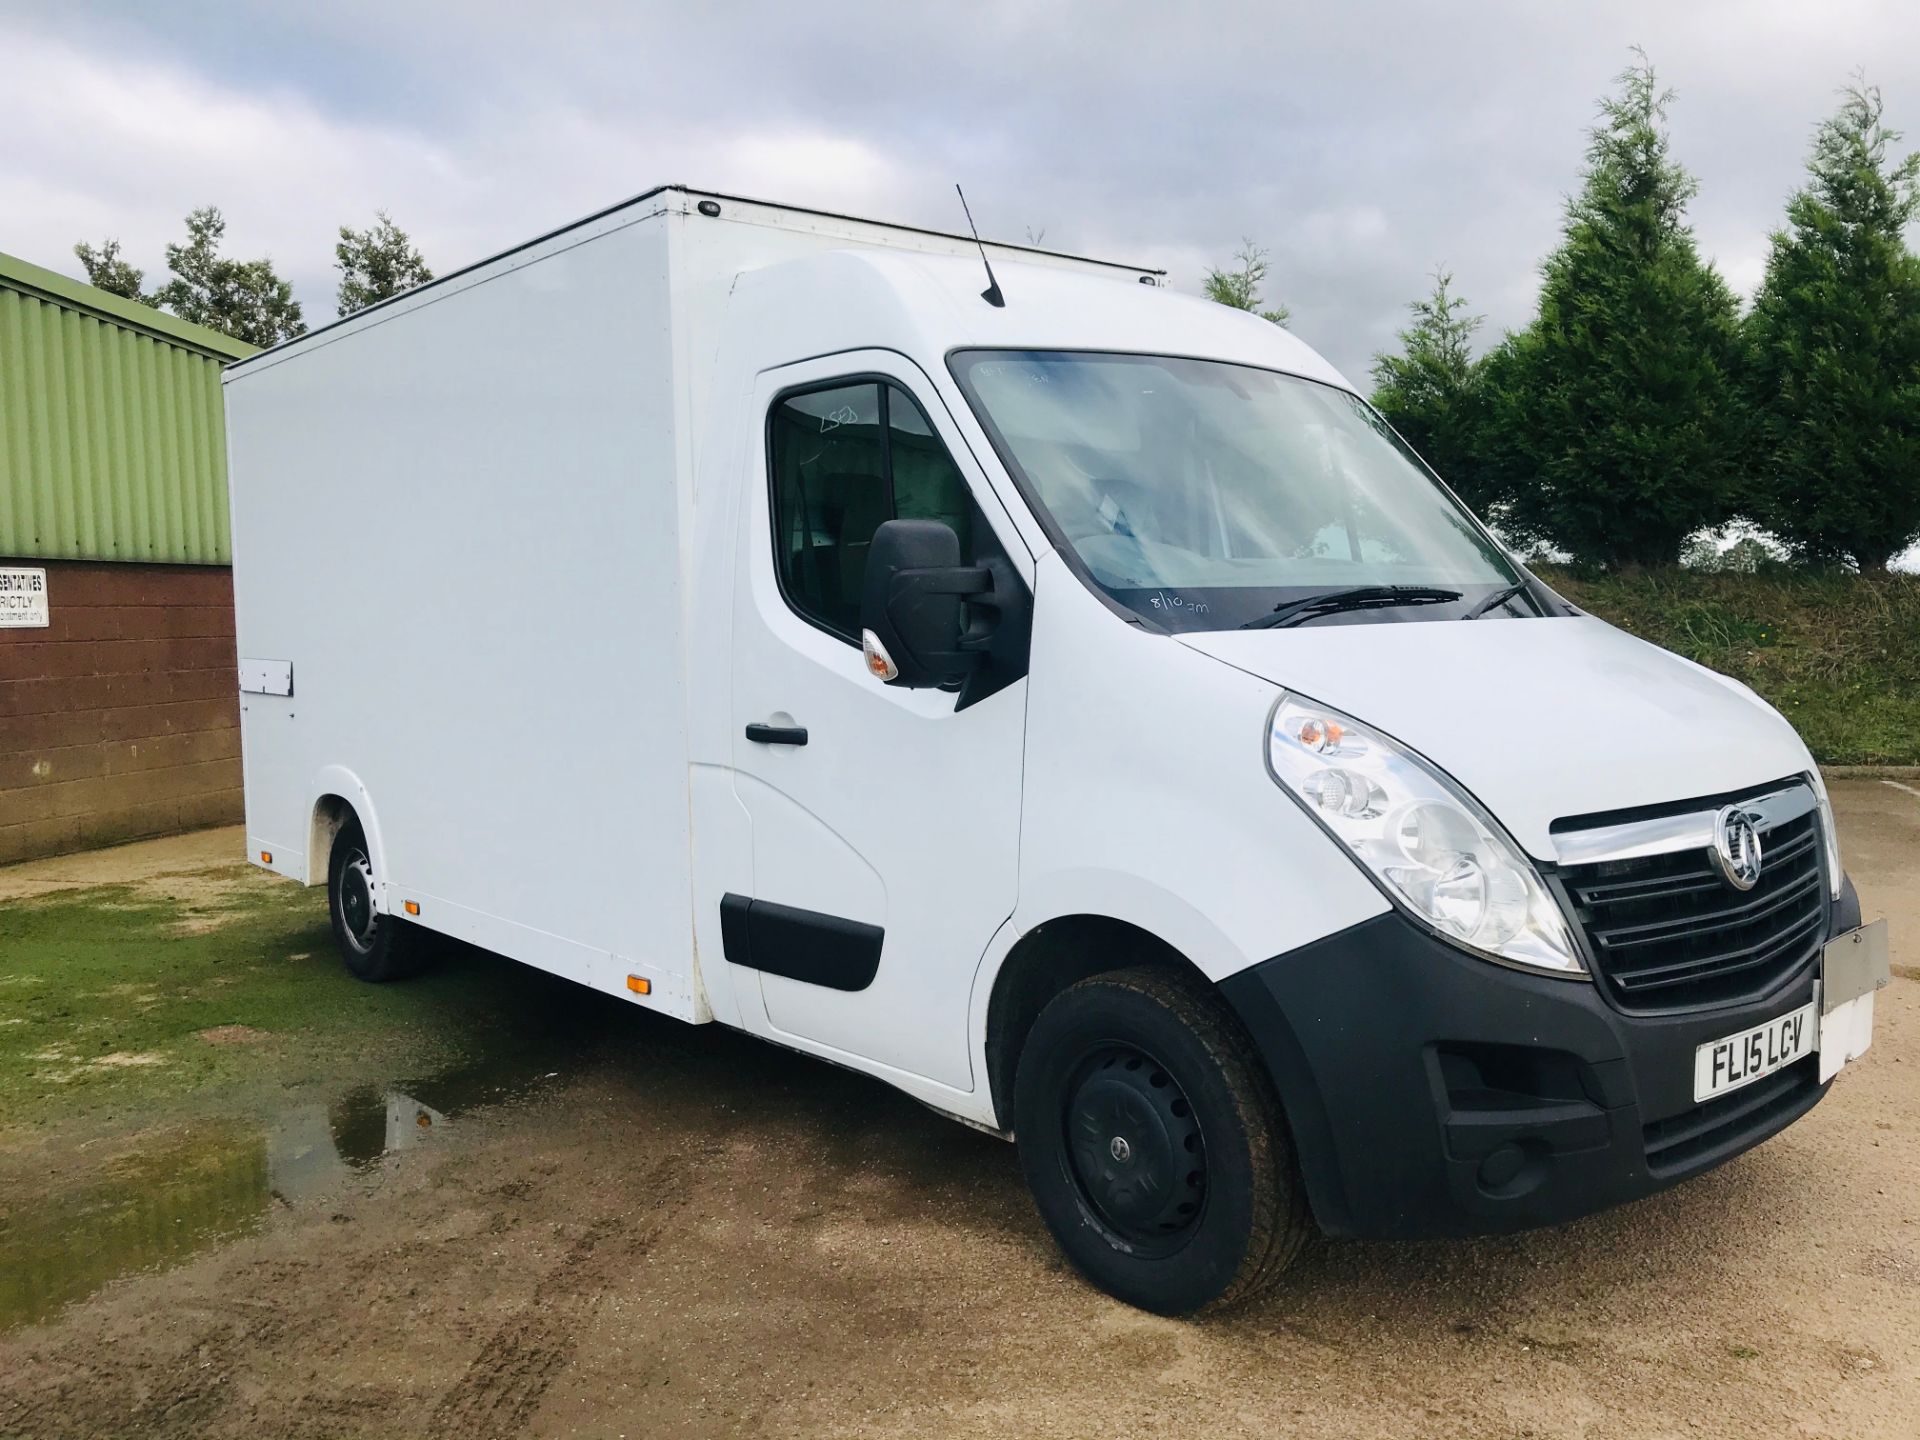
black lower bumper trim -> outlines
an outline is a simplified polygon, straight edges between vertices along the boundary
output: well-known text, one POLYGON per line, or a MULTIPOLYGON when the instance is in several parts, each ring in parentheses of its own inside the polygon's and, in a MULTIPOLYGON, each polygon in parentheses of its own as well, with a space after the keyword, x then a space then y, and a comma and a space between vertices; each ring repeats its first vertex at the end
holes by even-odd
POLYGON ((1283 1100, 1317 1220, 1332 1235, 1392 1238, 1497 1233, 1564 1221, 1657 1191, 1756 1145, 1810 1109, 1824 1094, 1814 1058, 1703 1106, 1693 1101, 1693 1057, 1697 1045, 1738 1032, 1809 1002, 1814 978, 1805 971, 1769 995, 1740 1005, 1679 1015, 1629 1016, 1613 1008, 1591 983, 1519 972, 1464 954, 1391 913, 1241 972, 1220 985, 1262 1053, 1283 1100))
POLYGON ((1754 1134, 1770 1134, 1811 1107, 1819 1099, 1818 1058, 1816 1054, 1723 1097, 1703 1103, 1675 1117, 1650 1123, 1643 1127, 1643 1143, 1649 1171, 1656 1176, 1685 1176, 1745 1147, 1754 1134))

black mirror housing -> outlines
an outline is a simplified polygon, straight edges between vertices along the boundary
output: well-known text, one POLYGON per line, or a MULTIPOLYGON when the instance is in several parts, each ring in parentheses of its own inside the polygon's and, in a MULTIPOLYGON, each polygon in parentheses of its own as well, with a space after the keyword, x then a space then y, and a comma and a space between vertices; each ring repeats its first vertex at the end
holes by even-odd
POLYGON ((964 683, 984 658, 976 648, 962 648, 966 598, 985 594, 994 588, 993 576, 985 566, 962 566, 958 536, 949 524, 925 519, 897 519, 883 522, 875 532, 868 554, 862 598, 861 625, 875 636, 898 671, 888 683, 910 688, 950 688, 964 683))

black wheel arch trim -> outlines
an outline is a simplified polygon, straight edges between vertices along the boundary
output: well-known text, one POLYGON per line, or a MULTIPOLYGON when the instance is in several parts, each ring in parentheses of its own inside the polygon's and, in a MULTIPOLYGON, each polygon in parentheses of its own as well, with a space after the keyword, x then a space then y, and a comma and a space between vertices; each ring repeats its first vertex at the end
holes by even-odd
MULTIPOLYGON (((1257 979, 1258 965, 1217 982, 1219 989, 1253 1043, 1254 1063, 1265 1065, 1284 1113, 1314 1219, 1326 1233, 1347 1233, 1353 1208, 1339 1164, 1339 1146, 1319 1080, 1297 1033, 1273 991, 1257 979)), ((1365 944, 1366 932, 1390 916, 1369 919, 1294 951, 1286 958, 1308 963, 1339 963, 1340 953, 1356 942, 1365 944)))

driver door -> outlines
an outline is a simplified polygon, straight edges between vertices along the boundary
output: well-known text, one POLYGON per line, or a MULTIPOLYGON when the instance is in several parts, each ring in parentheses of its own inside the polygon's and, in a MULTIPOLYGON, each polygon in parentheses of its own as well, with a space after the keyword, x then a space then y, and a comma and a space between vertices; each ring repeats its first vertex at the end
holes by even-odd
POLYGON ((1025 679, 959 712, 952 691, 891 688, 868 672, 859 647, 859 612, 868 546, 879 523, 897 516, 941 520, 960 532, 963 557, 987 548, 1009 557, 1030 586, 1031 562, 924 374, 891 351, 819 359, 761 374, 754 411, 763 421, 739 526, 732 647, 734 788, 752 828, 752 893, 723 900, 724 948, 747 1014, 757 984, 767 1033, 807 1050, 856 1057, 965 1091, 972 1088, 967 1006, 981 954, 1016 906, 1025 679))

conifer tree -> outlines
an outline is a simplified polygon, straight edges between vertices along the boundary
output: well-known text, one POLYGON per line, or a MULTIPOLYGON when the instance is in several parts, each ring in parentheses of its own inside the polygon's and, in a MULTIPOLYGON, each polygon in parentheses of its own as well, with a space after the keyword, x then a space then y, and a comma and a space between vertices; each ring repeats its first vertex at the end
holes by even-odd
POLYGON ((1690 533, 1730 517, 1742 435, 1737 302, 1726 283, 1698 254, 1684 210, 1697 184, 1671 156, 1665 118, 1668 101, 1644 55, 1637 53, 1592 131, 1582 189, 1568 202, 1564 240, 1544 263, 1538 317, 1491 356, 1485 380, 1490 413, 1487 452, 1511 499, 1501 523, 1517 539, 1555 543, 1579 558, 1615 567, 1673 563, 1690 533))
POLYGON ((1399 333, 1400 353, 1377 355, 1371 371, 1376 386, 1372 404, 1472 508, 1482 510, 1498 498, 1483 482, 1476 454, 1482 418, 1479 369, 1470 344, 1484 317, 1468 313, 1466 300, 1451 290, 1452 276, 1442 269, 1435 272, 1433 293, 1410 303, 1413 322, 1399 333))
POLYGON ((1272 323, 1284 327, 1290 320, 1290 309, 1283 304, 1264 309, 1260 289, 1268 275, 1269 259, 1267 252, 1250 240, 1244 240, 1231 269, 1211 268, 1203 281, 1204 292, 1209 299, 1229 307, 1255 313, 1272 323))
POLYGON ((1895 161, 1889 152, 1900 136, 1885 126, 1880 91, 1857 83, 1845 91, 1842 106, 1816 130, 1806 184, 1789 199, 1786 227, 1773 235, 1766 274, 1747 323, 1757 450, 1765 497, 1758 518, 1800 555, 1817 563, 1855 562, 1862 571, 1877 571, 1920 536, 1920 265, 1903 234, 1920 212, 1920 153, 1895 161))

